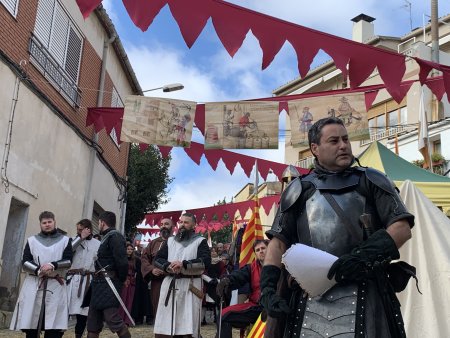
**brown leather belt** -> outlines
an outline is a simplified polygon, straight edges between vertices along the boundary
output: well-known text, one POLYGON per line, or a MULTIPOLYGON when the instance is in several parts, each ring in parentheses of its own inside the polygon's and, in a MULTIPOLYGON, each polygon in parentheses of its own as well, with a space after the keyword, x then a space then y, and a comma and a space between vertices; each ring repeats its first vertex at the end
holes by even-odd
POLYGON ((175 285, 176 279, 187 278, 191 279, 196 278, 201 278, 201 275, 188 275, 179 274, 175 275, 171 275, 172 279, 169 285, 169 286, 165 300, 164 304, 167 307, 172 291, 175 290, 175 285))
POLYGON ((84 269, 71 269, 67 271, 67 275, 91 275, 95 273, 84 269))
POLYGON ((107 277, 112 278, 116 278, 117 275, 115 271, 109 270, 105 270, 107 271, 100 271, 93 273, 94 279, 99 279, 107 277))

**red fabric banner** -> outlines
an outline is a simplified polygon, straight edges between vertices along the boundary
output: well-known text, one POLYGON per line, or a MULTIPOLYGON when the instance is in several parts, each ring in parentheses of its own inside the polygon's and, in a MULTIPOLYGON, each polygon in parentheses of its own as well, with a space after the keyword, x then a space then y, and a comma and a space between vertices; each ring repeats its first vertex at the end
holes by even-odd
POLYGON ((76 0, 76 2, 82 14, 84 19, 86 19, 90 14, 93 11, 101 4, 102 0, 76 0))

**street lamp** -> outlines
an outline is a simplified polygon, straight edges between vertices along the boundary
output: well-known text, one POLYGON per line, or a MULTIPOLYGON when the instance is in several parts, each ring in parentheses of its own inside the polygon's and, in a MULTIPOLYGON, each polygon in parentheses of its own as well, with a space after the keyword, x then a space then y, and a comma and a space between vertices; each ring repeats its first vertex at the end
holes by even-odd
POLYGON ((174 91, 181 90, 184 88, 184 85, 180 83, 174 83, 172 84, 168 84, 160 87, 154 88, 147 90, 142 91, 143 93, 160 89, 164 90, 162 91, 164 92, 170 92, 174 91))

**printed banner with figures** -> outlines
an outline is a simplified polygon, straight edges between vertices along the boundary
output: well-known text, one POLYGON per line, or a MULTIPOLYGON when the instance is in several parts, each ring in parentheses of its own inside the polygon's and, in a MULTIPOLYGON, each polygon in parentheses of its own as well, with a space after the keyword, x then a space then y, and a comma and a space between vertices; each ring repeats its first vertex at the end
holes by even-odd
POLYGON ((279 106, 278 102, 271 102, 259 101, 245 102, 240 101, 236 102, 218 102, 205 104, 205 149, 278 149, 279 110, 279 106))
POLYGON ((289 101, 289 111, 291 126, 291 142, 293 147, 308 147, 308 132, 311 127, 317 120, 327 117, 336 117, 342 120, 347 129, 350 140, 361 140, 369 137, 368 121, 365 103, 365 98, 363 93, 354 93, 356 94, 337 95, 325 96, 289 101))
POLYGON ((121 134, 121 141, 126 142, 145 143, 165 146, 182 147, 190 147, 192 135, 193 123, 195 116, 196 102, 140 96, 128 96, 125 101, 124 113, 121 134))

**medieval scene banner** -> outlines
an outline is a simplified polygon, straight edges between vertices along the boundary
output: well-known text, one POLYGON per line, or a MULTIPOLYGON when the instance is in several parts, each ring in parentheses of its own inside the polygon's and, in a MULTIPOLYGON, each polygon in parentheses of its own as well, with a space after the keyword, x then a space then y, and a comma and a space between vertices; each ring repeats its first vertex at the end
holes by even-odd
POLYGON ((140 96, 128 96, 125 101, 124 113, 121 134, 121 141, 125 142, 144 143, 164 146, 183 147, 190 147, 194 118, 195 118, 196 102, 140 96))
POLYGON ((369 137, 368 122, 364 94, 360 93, 354 94, 338 95, 325 96, 291 101, 288 103, 291 126, 291 142, 293 147, 308 147, 308 132, 312 125, 318 120, 325 117, 336 117, 342 120, 347 129, 350 140, 361 140, 369 137))
POLYGON ((205 149, 278 149, 279 106, 278 102, 253 101, 249 102, 238 101, 236 102, 227 102, 205 103, 205 149))

